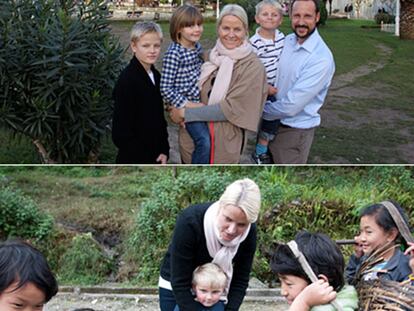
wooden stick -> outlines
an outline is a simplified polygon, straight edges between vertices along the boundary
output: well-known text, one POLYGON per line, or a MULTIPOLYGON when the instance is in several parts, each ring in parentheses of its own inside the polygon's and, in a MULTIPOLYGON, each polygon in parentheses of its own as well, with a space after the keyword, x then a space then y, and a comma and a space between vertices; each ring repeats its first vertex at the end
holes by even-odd
MULTIPOLYGON (((294 255, 298 260, 305 272, 313 283, 318 281, 318 279, 314 272, 310 266, 302 252, 298 249, 297 243, 293 240, 287 243, 287 244, 290 248, 292 251, 294 255)), ((343 311, 342 307, 338 304, 338 303, 335 298, 334 300, 330 302, 331 305, 335 307, 338 311, 343 311)))

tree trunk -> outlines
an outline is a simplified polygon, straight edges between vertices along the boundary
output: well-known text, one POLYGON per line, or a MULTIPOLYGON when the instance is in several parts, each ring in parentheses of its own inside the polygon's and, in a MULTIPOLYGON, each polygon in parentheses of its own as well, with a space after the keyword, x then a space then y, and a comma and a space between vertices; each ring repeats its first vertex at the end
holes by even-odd
POLYGON ((400 21, 400 38, 403 39, 414 40, 414 0, 401 0, 400 21))

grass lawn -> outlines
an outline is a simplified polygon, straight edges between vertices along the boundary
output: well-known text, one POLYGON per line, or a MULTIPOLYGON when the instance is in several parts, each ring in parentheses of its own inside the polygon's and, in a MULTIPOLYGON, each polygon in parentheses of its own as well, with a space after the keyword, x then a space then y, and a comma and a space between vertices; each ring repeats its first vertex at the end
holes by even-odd
MULTIPOLYGON (((373 26, 375 22, 369 21, 334 19, 328 21, 326 26, 320 27, 319 31, 333 52, 336 65, 336 74, 326 103, 321 111, 322 125, 317 129, 314 142, 308 163, 414 163, 414 123, 414 111, 412 107, 414 95, 414 64, 412 55, 414 55, 414 41, 402 41, 391 34, 380 32, 378 28, 364 28, 360 26, 373 26)), ((0 163, 39 163, 39 159, 30 141, 20 137, 11 137, 8 130, 0 127, 0 163)), ((119 37, 122 45, 128 47, 128 33, 133 21, 112 22, 113 35, 119 37)), ((100 157, 101 163, 114 163, 116 151, 109 137, 103 140, 103 147, 100 157)), ((202 43, 205 48, 213 47, 215 40, 215 23, 205 23, 202 43)), ((168 23, 161 23, 165 37, 163 50, 169 43, 168 23)), ((290 33, 289 22, 286 17, 281 27, 285 34, 290 33)), ((125 54, 126 60, 130 58, 129 52, 125 54)), ((156 65, 161 69, 161 62, 156 65)))

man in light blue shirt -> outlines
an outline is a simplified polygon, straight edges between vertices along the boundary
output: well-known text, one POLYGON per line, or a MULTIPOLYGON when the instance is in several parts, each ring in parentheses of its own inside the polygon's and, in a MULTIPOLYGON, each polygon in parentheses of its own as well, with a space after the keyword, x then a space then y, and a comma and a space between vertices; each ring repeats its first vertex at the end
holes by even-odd
POLYGON ((318 3, 314 0, 294 0, 292 4, 291 25, 294 32, 286 37, 285 44, 280 60, 280 71, 277 85, 278 93, 274 104, 265 106, 263 118, 267 120, 281 119, 281 125, 275 139, 270 143, 269 147, 274 163, 283 164, 306 164, 314 134, 315 128, 320 125, 320 116, 318 112, 323 104, 335 70, 334 58, 328 47, 320 36, 316 27, 320 17, 318 3))

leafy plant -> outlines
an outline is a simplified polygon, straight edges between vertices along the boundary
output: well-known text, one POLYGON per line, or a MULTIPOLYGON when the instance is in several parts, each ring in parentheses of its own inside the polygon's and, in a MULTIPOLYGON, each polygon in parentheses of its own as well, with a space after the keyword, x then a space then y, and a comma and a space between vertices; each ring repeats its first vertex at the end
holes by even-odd
POLYGON ((122 65, 122 54, 123 50, 110 34, 106 7, 101 0, 82 1, 68 0, 15 0, 2 2, 0 17, 0 124, 29 137, 45 163, 74 163, 97 162, 101 140, 107 129, 112 113, 111 91, 122 65))
POLYGON ((322 0, 319 0, 320 14, 320 19, 318 23, 320 25, 325 25, 328 18, 328 14, 326 6, 326 1, 322 0))
POLYGON ((388 13, 384 12, 377 12, 379 13, 375 14, 374 19, 376 23, 377 24, 381 24, 382 22, 385 24, 390 24, 395 23, 395 16, 392 15, 388 13))
POLYGON ((41 212, 33 200, 23 195, 20 191, 9 186, 2 186, 0 189, 0 239, 4 239, 10 237, 17 237, 31 239, 41 240, 47 237, 53 229, 53 218, 49 215, 41 212))
POLYGON ((87 233, 85 234, 80 234, 74 237, 67 250, 63 255, 61 259, 58 275, 61 280, 67 283, 84 284, 96 284, 102 282, 108 277, 113 267, 112 259, 105 255, 98 243, 94 240, 91 233, 87 233))
POLYGON ((256 4, 260 2, 262 0, 225 0, 224 2, 223 0, 223 5, 232 3, 237 4, 243 7, 245 10, 248 16, 249 28, 254 28, 255 22, 255 18, 254 20, 255 14, 255 8, 256 4))

